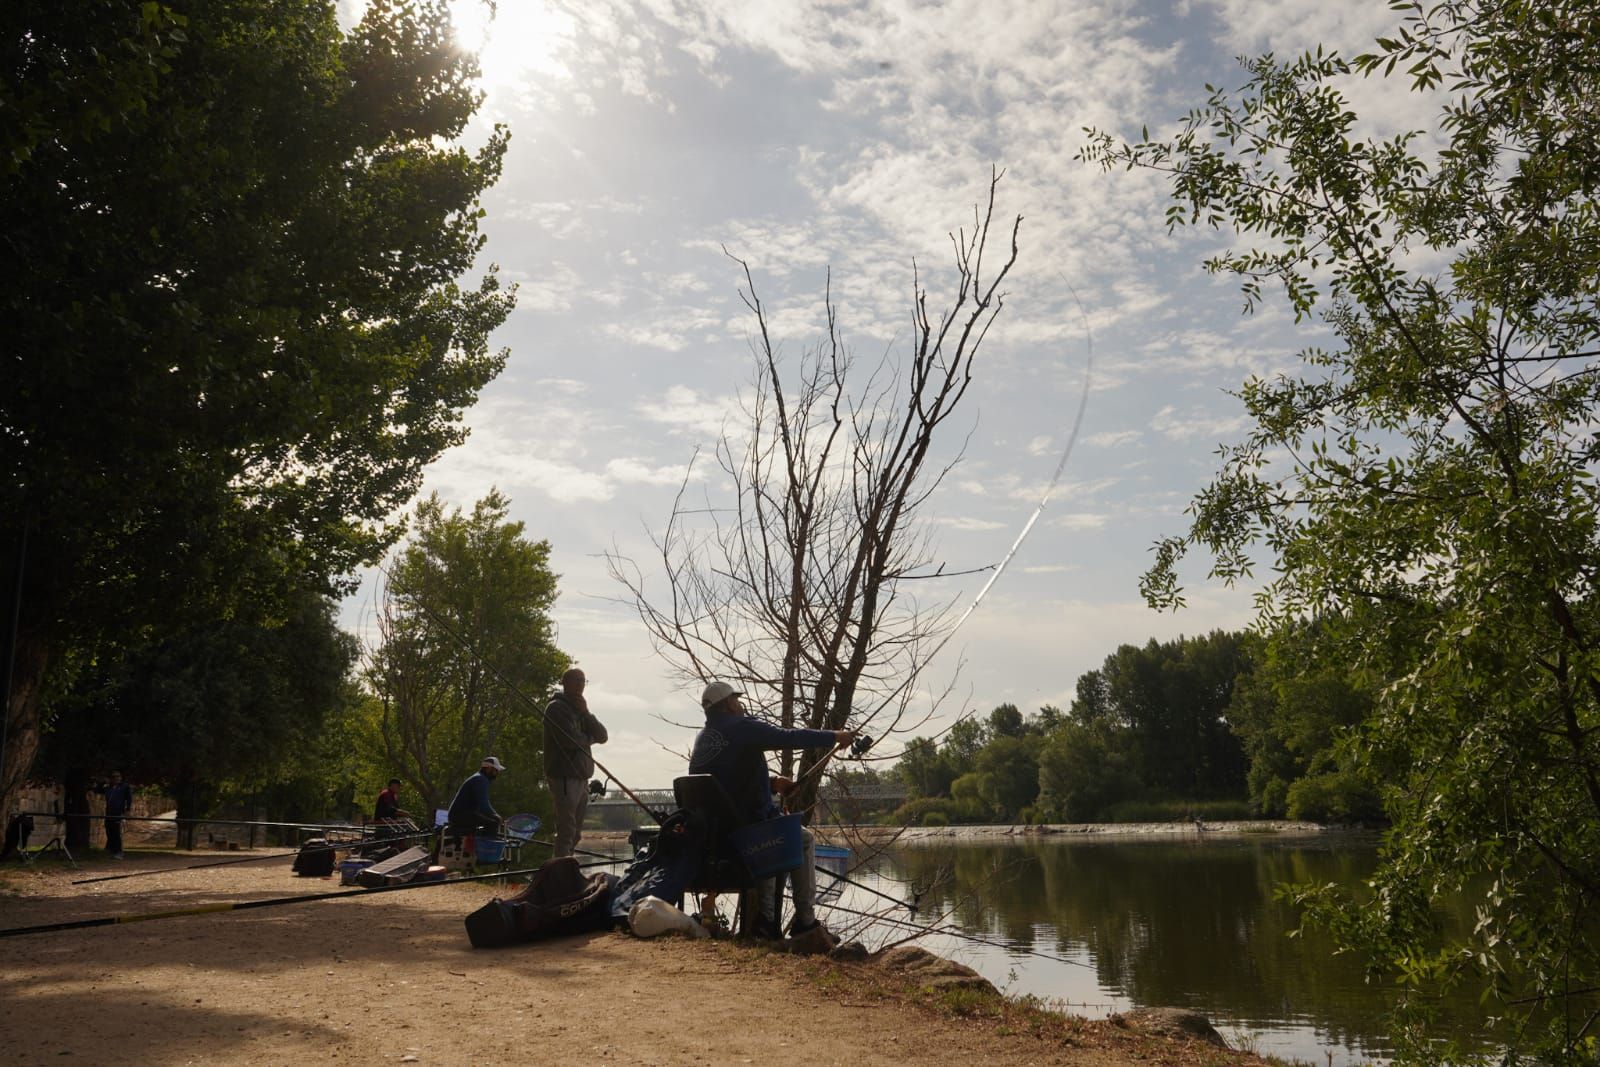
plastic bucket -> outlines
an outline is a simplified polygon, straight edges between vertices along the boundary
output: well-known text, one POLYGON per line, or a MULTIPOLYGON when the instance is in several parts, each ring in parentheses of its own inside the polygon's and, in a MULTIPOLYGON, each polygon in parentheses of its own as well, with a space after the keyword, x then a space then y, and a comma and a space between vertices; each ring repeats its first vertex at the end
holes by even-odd
POLYGON ((356 884, 356 875, 361 871, 372 865, 373 861, 362 859, 345 859, 339 863, 340 882, 344 885, 356 884))
POLYGON ((481 864, 498 864, 504 859, 505 843, 503 839, 478 836, 475 843, 475 860, 481 864))
POLYGON ((753 878, 764 878, 800 867, 804 860, 801 815, 789 814, 742 827, 729 834, 730 842, 753 878))

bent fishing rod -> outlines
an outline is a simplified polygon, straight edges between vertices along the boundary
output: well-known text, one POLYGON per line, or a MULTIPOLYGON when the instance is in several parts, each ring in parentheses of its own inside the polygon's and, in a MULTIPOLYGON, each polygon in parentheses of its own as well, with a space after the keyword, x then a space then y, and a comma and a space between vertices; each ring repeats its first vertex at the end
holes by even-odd
MULTIPOLYGON (((292 851, 276 852, 263 855, 205 862, 194 864, 96 877, 71 881, 70 885, 82 885, 117 880, 121 880, 200 869, 256 862, 263 862, 298 856, 302 850, 298 849, 292 851)), ((430 830, 393 837, 368 838, 342 845, 328 845, 327 848, 365 848, 373 845, 415 840, 432 836, 436 831, 430 830)))
MULTIPOLYGON (((538 868, 523 869, 432 881, 414 882, 396 885, 339 890, 251 901, 203 905, 193 907, 95 918, 0 929, 0 938, 127 924, 173 918, 257 909, 374 894, 509 878, 537 873, 538 868)), ((607 865, 603 863, 579 864, 584 867, 607 865)), ((612 864, 623 862, 611 859, 612 864)))
MULTIPOLYGON (((480 656, 469 642, 425 603, 419 599, 414 601, 427 617, 461 647, 473 661, 490 673, 514 695, 525 703, 544 724, 549 722, 541 707, 518 686, 504 675, 497 667, 480 656)), ((617 785, 632 802, 659 824, 665 821, 666 813, 653 809, 644 803, 637 795, 600 761, 594 758, 591 751, 590 758, 596 769, 617 785)), ((564 733, 569 741, 578 741, 564 725, 557 722, 555 727, 564 733)), ((392 573, 379 562, 376 569, 392 582, 392 573)))

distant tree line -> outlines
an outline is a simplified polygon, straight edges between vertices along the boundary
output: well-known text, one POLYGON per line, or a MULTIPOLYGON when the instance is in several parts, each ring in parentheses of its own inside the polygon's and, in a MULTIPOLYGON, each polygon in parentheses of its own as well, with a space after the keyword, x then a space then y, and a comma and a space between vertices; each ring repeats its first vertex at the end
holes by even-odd
POLYGON ((894 769, 913 797, 891 817, 895 822, 939 825, 954 822, 1085 822, 1262 816, 1344 823, 1381 821, 1383 815, 1375 783, 1343 754, 1339 742, 1372 705, 1351 671, 1316 664, 1312 628, 1296 627, 1270 637, 1217 631, 1205 636, 1118 647, 1099 668, 1080 676, 1070 709, 1047 706, 1028 716, 1013 704, 1001 704, 985 718, 962 718, 941 738, 913 738, 894 769))

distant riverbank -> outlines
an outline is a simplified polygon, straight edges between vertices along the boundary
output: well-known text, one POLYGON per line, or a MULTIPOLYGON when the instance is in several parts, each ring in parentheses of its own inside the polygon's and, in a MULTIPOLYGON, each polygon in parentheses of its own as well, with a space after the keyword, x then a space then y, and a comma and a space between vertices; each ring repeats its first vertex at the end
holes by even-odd
POLYGON ((1282 820, 1245 820, 1222 822, 1177 821, 1146 823, 1095 823, 1027 825, 959 825, 930 827, 914 826, 906 827, 863 825, 824 831, 824 836, 836 832, 858 840, 878 842, 896 840, 903 843, 1011 840, 1032 840, 1056 837, 1101 836, 1149 836, 1234 837, 1242 835, 1314 835, 1342 830, 1309 822, 1282 820))
MULTIPOLYGON (((1353 832, 1348 828, 1299 821, 1262 819, 1212 822, 1177 821, 1144 823, 1100 823, 1020 825, 958 825, 933 827, 911 826, 903 827, 868 824, 817 828, 824 839, 878 843, 897 841, 902 843, 1018 840, 1027 841, 1059 837, 1142 836, 1236 837, 1246 835, 1312 836, 1321 834, 1353 832)), ((584 841, 625 841, 629 831, 605 831, 585 830, 584 841)))

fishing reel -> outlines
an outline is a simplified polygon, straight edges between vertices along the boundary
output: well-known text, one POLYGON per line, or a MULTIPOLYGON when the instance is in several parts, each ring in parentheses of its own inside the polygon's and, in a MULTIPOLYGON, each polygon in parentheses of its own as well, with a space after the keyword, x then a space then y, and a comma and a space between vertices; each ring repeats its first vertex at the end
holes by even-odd
POLYGON ((599 779, 593 779, 588 784, 588 793, 590 797, 604 797, 607 791, 605 783, 599 779))
POLYGON ((861 759, 876 744, 874 739, 865 735, 860 735, 853 740, 850 745, 850 753, 853 758, 861 759))

